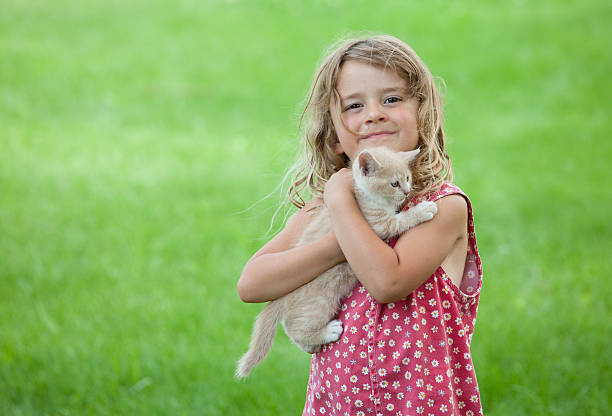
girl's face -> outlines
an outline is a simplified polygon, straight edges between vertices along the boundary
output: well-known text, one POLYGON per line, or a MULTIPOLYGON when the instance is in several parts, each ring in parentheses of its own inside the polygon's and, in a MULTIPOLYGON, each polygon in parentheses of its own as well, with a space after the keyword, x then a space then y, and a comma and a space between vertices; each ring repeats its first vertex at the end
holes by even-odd
POLYGON ((339 154, 344 153, 352 160, 363 149, 379 146, 384 146, 397 151, 407 151, 416 149, 419 137, 417 126, 418 101, 409 96, 406 81, 393 71, 352 60, 343 63, 336 87, 340 98, 339 113, 332 111, 333 122, 339 141, 334 150, 339 154))

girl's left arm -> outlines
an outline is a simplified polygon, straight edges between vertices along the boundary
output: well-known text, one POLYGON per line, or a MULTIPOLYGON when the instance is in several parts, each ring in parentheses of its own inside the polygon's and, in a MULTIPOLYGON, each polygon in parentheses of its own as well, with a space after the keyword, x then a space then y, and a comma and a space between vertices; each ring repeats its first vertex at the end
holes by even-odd
POLYGON ((352 172, 346 168, 331 177, 325 188, 324 199, 329 211, 335 236, 347 260, 358 279, 379 303, 389 303, 404 298, 421 285, 442 263, 458 240, 465 237, 467 226, 467 204, 461 196, 451 195, 440 199, 436 202, 438 211, 434 218, 409 230, 402 235, 393 248, 379 238, 364 218, 354 198, 352 172))

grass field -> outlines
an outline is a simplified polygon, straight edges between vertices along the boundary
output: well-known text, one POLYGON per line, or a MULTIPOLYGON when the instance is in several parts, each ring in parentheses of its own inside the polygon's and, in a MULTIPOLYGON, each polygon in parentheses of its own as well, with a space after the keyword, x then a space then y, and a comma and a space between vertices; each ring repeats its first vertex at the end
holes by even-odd
POLYGON ((413 46, 435 74, 446 80, 447 128, 456 181, 472 198, 485 277, 472 351, 486 415, 609 415, 612 411, 612 224, 612 188, 608 174, 612 153, 610 51, 612 8, 607 1, 418 2, 314 1, 142 1, 0 0, 0 355, 0 415, 297 415, 303 407, 309 359, 280 333, 270 356, 244 383, 233 380, 234 363, 248 346, 252 320, 262 306, 241 304, 234 287, 245 261, 262 245, 278 198, 261 199, 275 188, 294 156, 301 103, 322 50, 341 34, 365 30, 395 34, 413 46))

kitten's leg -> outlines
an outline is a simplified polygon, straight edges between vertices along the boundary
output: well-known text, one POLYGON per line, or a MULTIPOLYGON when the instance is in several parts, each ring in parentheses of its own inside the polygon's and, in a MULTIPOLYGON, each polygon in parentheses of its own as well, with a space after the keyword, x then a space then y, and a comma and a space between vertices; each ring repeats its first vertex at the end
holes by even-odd
POLYGON ((426 221, 430 220, 434 217, 437 212, 437 206, 435 202, 429 201, 424 201, 407 211, 413 211, 417 217, 419 221, 416 225, 426 221))
POLYGON ((291 310, 286 313, 283 324, 288 335, 297 346, 309 353, 317 352, 321 345, 336 341, 341 335, 343 330, 341 321, 333 319, 337 312, 338 307, 341 301, 355 285, 356 279, 346 262, 329 270, 321 275, 315 280, 307 298, 303 298, 292 305, 291 310))
POLYGON ((433 202, 429 201, 425 201, 405 211, 402 211, 395 216, 396 236, 424 222, 431 220, 437 212, 437 205, 433 202))

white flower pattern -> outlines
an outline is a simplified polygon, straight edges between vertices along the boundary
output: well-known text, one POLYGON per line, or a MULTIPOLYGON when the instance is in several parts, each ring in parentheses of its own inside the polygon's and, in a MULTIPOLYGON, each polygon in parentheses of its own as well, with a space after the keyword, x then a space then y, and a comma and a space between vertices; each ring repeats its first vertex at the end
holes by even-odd
MULTIPOLYGON (((471 203, 460 189, 446 182, 439 192, 428 196, 427 200, 434 201, 449 194, 460 194, 466 199, 468 206, 468 252, 461 289, 454 285, 441 267, 425 282, 405 299, 389 304, 379 304, 372 298, 363 285, 358 284, 343 302, 338 317, 346 329, 338 341, 323 347, 321 351, 312 356, 311 369, 303 415, 333 415, 337 416, 368 415, 393 416, 413 414, 438 414, 469 415, 482 414, 479 392, 469 347, 474 328, 482 279, 482 267, 476 244, 471 203)), ((412 207, 426 198, 410 201, 412 207)))

